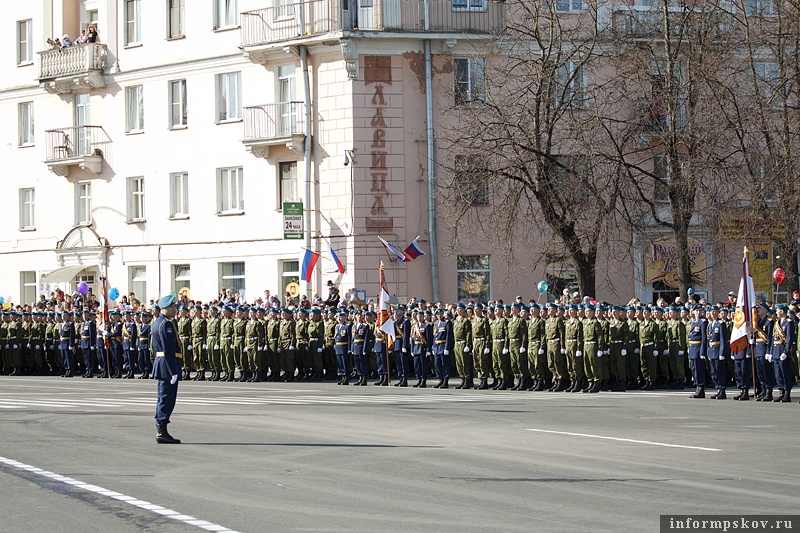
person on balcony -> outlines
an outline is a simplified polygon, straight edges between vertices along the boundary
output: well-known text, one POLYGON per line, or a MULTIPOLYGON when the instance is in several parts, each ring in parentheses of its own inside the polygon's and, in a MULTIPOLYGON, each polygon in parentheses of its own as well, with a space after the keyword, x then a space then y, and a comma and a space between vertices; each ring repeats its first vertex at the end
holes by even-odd
POLYGON ((68 34, 64 34, 62 38, 62 48, 70 47, 73 46, 73 42, 70 39, 68 34))
POLYGON ((86 34, 86 29, 82 29, 81 32, 80 36, 76 39, 75 44, 79 45, 88 43, 88 38, 86 34))
POLYGON ((93 24, 89 26, 86 35, 88 43, 99 43, 100 41, 98 32, 96 26, 93 24))

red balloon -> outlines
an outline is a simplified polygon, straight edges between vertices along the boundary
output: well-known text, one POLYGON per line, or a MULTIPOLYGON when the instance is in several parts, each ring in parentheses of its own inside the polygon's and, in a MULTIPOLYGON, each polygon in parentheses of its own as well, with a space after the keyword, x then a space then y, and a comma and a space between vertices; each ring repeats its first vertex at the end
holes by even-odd
POLYGON ((776 268, 773 273, 773 278, 775 282, 779 284, 780 283, 785 280, 785 271, 781 268, 776 268))

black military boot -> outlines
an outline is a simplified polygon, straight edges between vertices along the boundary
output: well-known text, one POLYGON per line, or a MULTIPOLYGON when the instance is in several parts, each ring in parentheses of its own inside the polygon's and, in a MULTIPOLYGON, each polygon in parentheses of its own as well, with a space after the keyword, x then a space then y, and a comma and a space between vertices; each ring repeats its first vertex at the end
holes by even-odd
POLYGON ((466 383, 466 379, 462 377, 461 379, 461 383, 458 385, 453 388, 459 390, 466 388, 465 387, 466 383))
POLYGON ((206 371, 204 370, 202 370, 196 373, 198 374, 195 376, 195 380, 200 381, 206 381, 206 371))
POLYGON ((422 383, 422 379, 418 379, 417 383, 411 386, 414 388, 416 388, 420 387, 421 383, 422 383))
POLYGON ((167 424, 157 424, 157 433, 156 442, 160 444, 179 444, 182 442, 180 440, 176 439, 169 434, 167 430, 167 424))
POLYGON ((373 383, 373 385, 378 386, 382 386, 383 384, 384 376, 380 374, 379 379, 377 382, 373 383))
POLYGON ((349 375, 345 374, 346 375, 342 376, 342 379, 340 383, 342 385, 348 385, 349 383, 349 375))
POLYGON ((786 390, 781 400, 782 403, 789 403, 791 402, 790 393, 790 389, 786 390))
POLYGON ((500 380, 500 386, 496 389, 499 390, 508 390, 509 386, 513 384, 513 377, 511 378, 504 378, 500 380))
POLYGON ((480 378, 479 381, 478 385, 474 387, 477 390, 486 390, 489 388, 488 383, 488 379, 486 378, 480 378))
POLYGON ((541 379, 539 380, 538 380, 533 389, 533 391, 540 392, 545 390, 545 380, 541 379))
POLYGON ((444 378, 441 385, 438 387, 441 389, 448 389, 449 387, 449 378, 444 378))
POLYGON ((426 388, 427 386, 427 380, 428 379, 424 378, 419 382, 418 387, 421 388, 426 388))
POLYGON ((704 386, 697 386, 695 393, 689 398, 705 398, 704 386))
POLYGON ((463 388, 464 390, 471 389, 475 388, 475 384, 473 379, 474 378, 470 377, 469 378, 465 378, 465 384, 463 388))
POLYGON ((434 384, 434 388, 440 388, 442 385, 444 380, 442 379, 441 378, 435 386, 434 384))
POLYGON ((783 389, 779 389, 779 395, 775 397, 772 401, 775 403, 777 403, 781 402, 784 395, 785 394, 783 389))
POLYGON ((713 399, 717 399, 722 400, 726 399, 726 396, 725 389, 718 389, 716 394, 711 396, 710 398, 713 399))
POLYGON ((381 387, 382 386, 389 386, 390 384, 390 377, 388 374, 384 374, 382 377, 381 387))

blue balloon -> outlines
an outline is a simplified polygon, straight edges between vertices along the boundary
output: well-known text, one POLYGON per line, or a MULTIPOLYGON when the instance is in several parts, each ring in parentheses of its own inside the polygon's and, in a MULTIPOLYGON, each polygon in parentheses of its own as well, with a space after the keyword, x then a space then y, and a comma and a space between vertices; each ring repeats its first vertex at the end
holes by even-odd
POLYGON ((109 298, 113 301, 116 301, 120 294, 118 289, 116 288, 111 288, 108 294, 109 298))
POLYGON ((549 287, 547 282, 543 280, 538 283, 537 288, 538 292, 541 294, 547 292, 548 288, 549 287))
POLYGON ((694 294, 694 292, 695 292, 693 288, 689 288, 687 292, 688 292, 688 296, 689 294, 690 296, 694 294))
POLYGON ((2 297, 0 297, 0 305, 1 305, 5 303, 5 299, 2 297))

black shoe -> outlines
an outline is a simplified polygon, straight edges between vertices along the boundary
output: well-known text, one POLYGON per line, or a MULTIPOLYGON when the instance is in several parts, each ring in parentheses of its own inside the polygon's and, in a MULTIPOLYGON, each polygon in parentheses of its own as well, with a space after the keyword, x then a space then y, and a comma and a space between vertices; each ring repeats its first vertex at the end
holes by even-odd
POLYGON ((442 389, 448 389, 449 387, 449 378, 445 378, 439 388, 442 389))
POLYGON ((779 389, 780 395, 776 397, 772 400, 774 403, 778 403, 782 401, 782 397, 783 398, 785 393, 783 389, 779 389))
POLYGON ((407 378, 402 378, 402 379, 393 385, 396 387, 408 387, 408 383, 407 378))
POLYGON ((418 379, 417 383, 411 386, 414 388, 419 388, 422 382, 422 379, 418 379))
POLYGON ((179 444, 182 442, 180 440, 176 439, 169 434, 167 430, 167 424, 157 424, 157 433, 156 442, 159 444, 179 444))
POLYGON ((349 383, 349 376, 347 375, 343 375, 342 378, 341 382, 338 384, 343 385, 348 385, 349 383))
POLYGON ((443 384, 444 379, 440 379, 436 385, 434 385, 434 388, 440 388, 443 384))
POLYGON ((705 398, 705 396, 704 387, 700 386, 696 387, 696 391, 695 392, 690 398, 705 398))
POLYGON ((423 378, 420 382, 418 386, 420 388, 426 388, 427 384, 426 386, 427 379, 423 378))
POLYGON ((462 377, 461 379, 461 383, 458 385, 453 388, 459 390, 466 388, 466 379, 462 377))
POLYGON ((781 400, 782 403, 790 403, 791 401, 790 394, 790 390, 787 390, 781 400))
POLYGON ((480 390, 486 390, 489 388, 488 385, 488 379, 486 378, 481 378, 479 383, 475 388, 475 389, 480 390))
POLYGON ((725 389, 718 389, 716 394, 711 396, 710 398, 713 399, 725 400, 726 396, 725 389))

